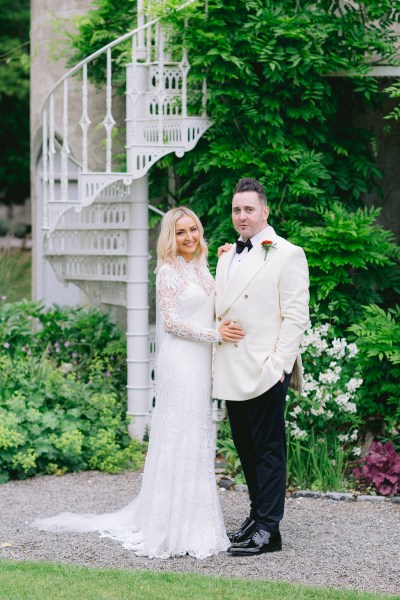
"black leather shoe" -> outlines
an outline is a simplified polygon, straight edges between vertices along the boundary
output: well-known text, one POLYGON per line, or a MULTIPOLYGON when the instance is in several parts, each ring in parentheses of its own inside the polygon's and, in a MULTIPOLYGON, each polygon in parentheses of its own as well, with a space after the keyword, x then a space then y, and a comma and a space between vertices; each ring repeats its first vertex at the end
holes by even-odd
POLYGON ((250 538, 240 543, 236 543, 226 550, 231 556, 252 556, 270 552, 282 551, 282 542, 280 532, 272 533, 258 529, 257 529, 250 538))
POLYGON ((231 542, 235 544, 243 542, 248 539, 252 536, 256 529, 256 522, 249 516, 243 523, 239 529, 235 532, 228 533, 228 537, 231 542))

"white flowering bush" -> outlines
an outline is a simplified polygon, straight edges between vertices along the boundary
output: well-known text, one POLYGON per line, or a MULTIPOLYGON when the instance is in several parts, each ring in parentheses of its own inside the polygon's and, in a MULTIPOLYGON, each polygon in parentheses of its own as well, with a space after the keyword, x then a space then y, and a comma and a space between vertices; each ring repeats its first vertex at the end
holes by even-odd
POLYGON ((300 393, 290 390, 288 395, 286 415, 289 439, 308 441, 319 438, 324 440, 329 444, 335 442, 335 448, 338 442, 355 457, 361 453, 357 444, 360 419, 357 413, 357 403, 360 387, 363 383, 357 365, 358 347, 353 343, 348 343, 346 339, 335 337, 333 329, 329 324, 323 324, 306 330, 301 348, 304 372, 304 391, 300 393))

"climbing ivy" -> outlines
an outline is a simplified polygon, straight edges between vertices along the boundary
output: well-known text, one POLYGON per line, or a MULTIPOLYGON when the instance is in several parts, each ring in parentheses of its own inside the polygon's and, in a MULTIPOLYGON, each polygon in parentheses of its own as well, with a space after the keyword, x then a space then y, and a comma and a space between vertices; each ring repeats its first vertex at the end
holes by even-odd
POLYGON ((395 3, 367 2, 362 5, 338 2, 304 2, 252 0, 227 2, 210 0, 207 14, 197 9, 189 21, 186 38, 192 65, 191 76, 199 81, 207 75, 209 97, 207 109, 215 122, 197 148, 175 164, 177 172, 185 183, 181 190, 181 199, 190 202, 206 218, 212 241, 230 235, 229 204, 234 185, 241 176, 257 177, 265 186, 272 210, 272 219, 282 231, 292 219, 305 223, 318 218, 309 209, 313 207, 326 208, 338 200, 353 210, 361 205, 361 196, 377 186, 381 175, 375 164, 374 153, 375 142, 371 133, 354 125, 354 116, 382 101, 375 78, 365 77, 368 62, 377 54, 384 56, 386 62, 394 59, 396 37, 390 25, 399 18, 399 6, 395 12, 395 3), (346 73, 347 77, 338 77, 337 73, 346 73))

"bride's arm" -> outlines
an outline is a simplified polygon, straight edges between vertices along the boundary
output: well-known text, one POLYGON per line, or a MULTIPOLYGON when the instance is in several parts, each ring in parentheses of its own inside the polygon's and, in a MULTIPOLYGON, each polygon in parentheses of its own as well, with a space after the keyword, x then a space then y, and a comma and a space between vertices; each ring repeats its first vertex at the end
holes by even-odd
POLYGON ((158 274, 157 291, 159 307, 165 331, 179 338, 194 341, 201 341, 211 343, 221 341, 221 334, 215 329, 200 328, 190 323, 182 321, 177 312, 178 302, 179 296, 183 289, 183 283, 178 273, 171 267, 167 266, 160 269, 158 274))

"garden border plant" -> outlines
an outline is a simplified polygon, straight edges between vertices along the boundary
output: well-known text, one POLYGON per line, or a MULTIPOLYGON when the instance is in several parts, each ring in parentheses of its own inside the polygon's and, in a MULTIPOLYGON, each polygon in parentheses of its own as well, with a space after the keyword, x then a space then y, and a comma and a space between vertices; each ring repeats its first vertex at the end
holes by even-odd
POLYGON ((86 469, 96 469, 113 473, 125 468, 137 468, 143 465, 145 445, 130 439, 127 428, 129 420, 126 413, 125 335, 109 317, 98 309, 71 308, 55 306, 46 309, 40 302, 24 302, 9 304, 2 302, 0 308, 0 480, 4 482, 10 478, 23 478, 40 473, 61 473, 86 469))

